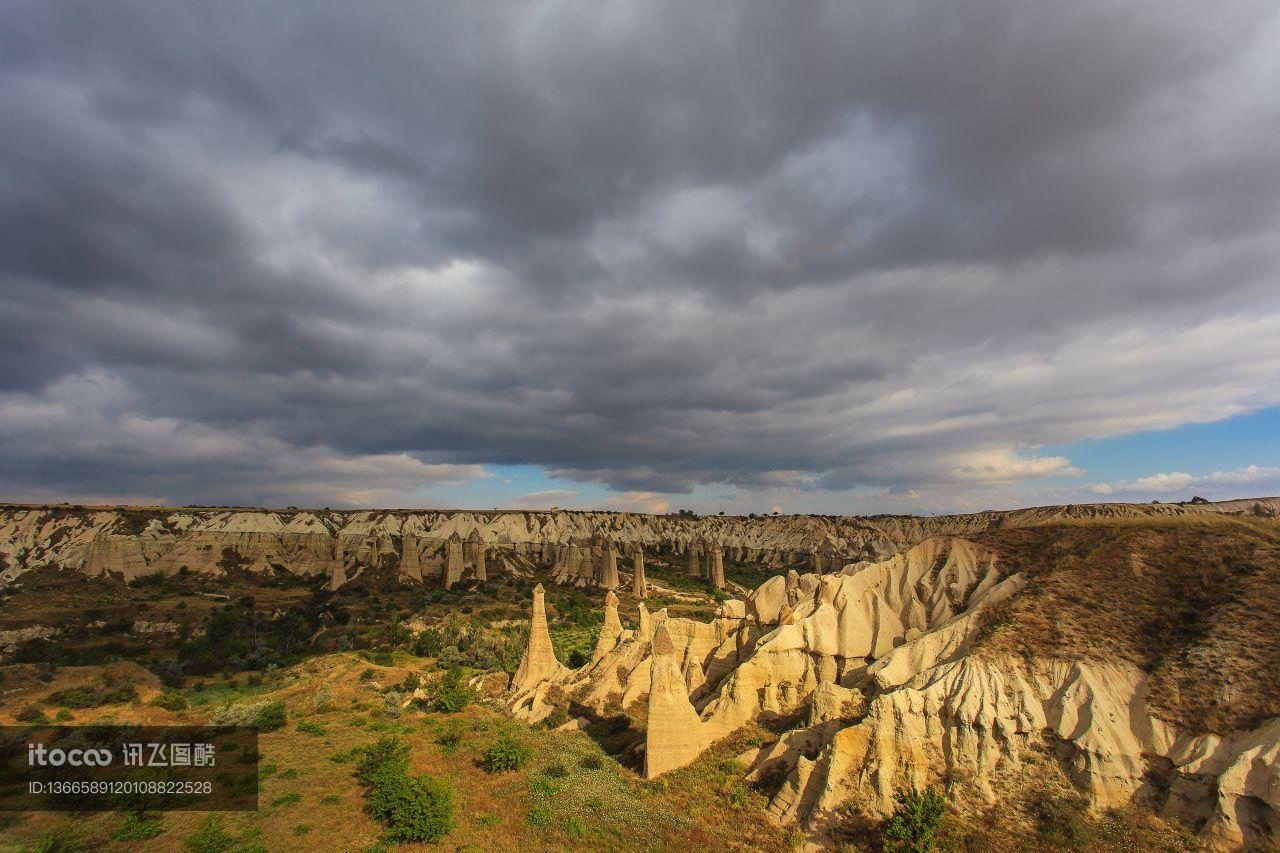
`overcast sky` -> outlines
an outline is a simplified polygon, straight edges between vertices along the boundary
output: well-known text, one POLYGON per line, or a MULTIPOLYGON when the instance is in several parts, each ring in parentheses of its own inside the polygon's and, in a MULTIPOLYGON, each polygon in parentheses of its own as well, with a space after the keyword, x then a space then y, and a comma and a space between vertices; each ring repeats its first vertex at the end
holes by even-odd
POLYGON ((4 1, 0 16, 0 499, 357 506, 589 506, 847 512, 964 510, 1060 501, 1280 494, 1280 18, 1275 2, 869 3, 62 3, 4 1))

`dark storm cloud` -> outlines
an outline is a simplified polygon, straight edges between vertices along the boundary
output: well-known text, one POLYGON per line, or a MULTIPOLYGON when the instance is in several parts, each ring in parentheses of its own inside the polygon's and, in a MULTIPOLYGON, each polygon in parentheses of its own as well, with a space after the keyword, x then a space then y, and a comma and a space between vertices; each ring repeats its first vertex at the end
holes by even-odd
POLYGON ((1034 446, 1202 420, 1278 403, 1276 247, 1280 110, 1272 94, 1280 27, 1267 4, 827 4, 551 4, 186 5, 9 3, 0 18, 0 344, 0 489, 6 496, 107 495, 275 500, 331 490, 349 500, 398 500, 420 485, 475 476, 479 465, 527 463, 622 490, 674 492, 718 482, 744 489, 890 487, 1079 474, 1066 459, 1036 457, 1034 446))

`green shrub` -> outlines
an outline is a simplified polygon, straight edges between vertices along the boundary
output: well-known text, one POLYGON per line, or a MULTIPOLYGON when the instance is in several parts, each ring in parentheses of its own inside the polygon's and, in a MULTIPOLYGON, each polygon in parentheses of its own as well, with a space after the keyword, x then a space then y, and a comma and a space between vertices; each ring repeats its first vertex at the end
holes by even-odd
POLYGON ((557 708, 543 720, 543 725, 547 728, 553 730, 569 722, 571 718, 566 708, 557 708))
POLYGON ((42 835, 36 839, 33 847, 29 848, 34 853, 86 853, 90 848, 87 842, 87 834, 83 826, 76 824, 64 824, 64 825, 42 835))
POLYGON ((44 712, 40 709, 34 706, 25 706, 14 716, 18 721, 28 723, 37 726, 47 725, 49 721, 44 712))
POLYGON ((211 718, 214 726, 241 726, 253 728, 261 732, 274 731, 284 726, 287 721, 287 713, 283 701, 276 700, 253 703, 245 702, 224 706, 216 711, 211 718))
POLYGON ((298 836, 303 836, 309 834, 312 828, 310 825, 302 824, 294 826, 292 830, 293 835, 298 836))
POLYGON ((66 708, 59 710, 55 716, 55 722, 65 722, 70 720, 73 718, 73 714, 66 708))
POLYGON ((503 734, 494 745, 489 748, 483 756, 482 765, 486 772, 497 773, 519 770, 527 761, 531 751, 509 734, 503 734))
POLYGON ((562 763, 556 762, 542 769, 542 773, 549 778, 556 779, 563 779, 568 777, 568 770, 562 763))
POLYGON ((457 713, 476 700, 475 692, 465 683, 461 670, 452 669, 431 684, 427 705, 433 710, 444 713, 457 713))
POLYGON ((370 813, 386 826, 386 839, 395 843, 437 841, 453 828, 453 791, 448 782, 425 775, 408 775, 409 747, 396 736, 385 736, 362 749, 355 776, 370 787, 367 803, 370 813))
POLYGON ((537 806, 530 809, 527 817, 527 821, 530 825, 540 829, 549 827, 552 823, 553 819, 553 814, 548 808, 537 806))
POLYGON ((372 785, 377 774, 385 769, 397 769, 401 772, 407 772, 409 760, 409 746, 396 736, 388 735, 369 745, 359 749, 359 759, 355 772, 356 777, 366 785, 372 785))
POLYGON ((920 792, 913 788, 906 790, 899 790, 895 796, 896 807, 894 813, 881 824, 880 831, 884 850, 888 853, 932 853, 935 849, 935 839, 945 812, 945 798, 931 788, 920 792))
POLYGON ((256 828, 246 830, 238 836, 233 835, 224 828, 222 817, 216 813, 206 817, 192 834, 183 840, 184 846, 195 853, 266 853, 266 848, 255 840, 262 832, 256 828))
POLYGON ((348 763, 357 759, 362 753, 362 747, 352 747, 354 748, 330 755, 330 761, 340 764, 348 763))
POLYGON ((598 755, 587 755, 582 758, 580 763, 583 768, 589 770, 600 770, 603 766, 603 761, 598 755))
POLYGON ((447 725, 438 733, 435 739, 436 744, 440 746, 445 753, 453 753, 461 745, 462 739, 462 733, 460 729, 457 725, 447 725))
POLYGON ((137 691, 132 685, 127 684, 113 687, 78 686, 55 692, 46 697, 45 703, 70 708, 93 708, 111 704, 121 704, 138 700, 137 691))
POLYGON ((323 725, 313 721, 301 721, 296 724, 296 730, 300 732, 318 736, 322 736, 326 734, 326 730, 323 725))
POLYGON ((188 705, 186 698, 182 693, 176 690, 165 690, 152 700, 150 704, 173 712, 179 712, 187 709, 188 705))
POLYGON ((1058 797, 1042 792, 1033 797, 1028 811, 1035 821, 1037 832, 1044 841, 1058 849, 1080 849, 1089 842, 1089 831, 1085 818, 1089 804, 1085 798, 1077 796, 1058 797))
POLYGON ((147 813, 129 813, 110 835, 111 839, 115 841, 146 841, 157 837, 165 832, 164 828, 159 816, 147 813))
POLYGON ((277 807, 296 804, 301 801, 301 794, 297 792, 290 792, 290 793, 279 796, 271 800, 271 806, 277 807))
POLYGON ((403 769, 387 766, 375 774, 368 802, 369 812, 386 826, 385 839, 397 843, 422 842, 437 842, 453 828, 453 788, 448 782, 425 774, 410 777, 403 769))
POLYGON ((316 691, 313 702, 313 708, 316 713, 323 713, 333 709, 332 692, 329 684, 322 684, 316 691))

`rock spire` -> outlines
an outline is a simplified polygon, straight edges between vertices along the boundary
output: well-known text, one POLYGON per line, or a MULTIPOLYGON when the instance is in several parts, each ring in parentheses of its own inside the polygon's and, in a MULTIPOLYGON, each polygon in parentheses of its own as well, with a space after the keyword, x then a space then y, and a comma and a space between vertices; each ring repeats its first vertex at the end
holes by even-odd
POLYGON ((653 650, 646 739, 644 775, 646 779, 653 779, 665 772, 683 767, 695 760, 703 748, 702 723, 689 698, 686 680, 666 625, 657 627, 652 646, 653 650))
POLYGON ((633 569, 632 592, 635 597, 642 600, 648 598, 648 592, 644 569, 644 557, 642 548, 638 547, 633 551, 633 569))
POLYGON ((521 660, 513 681, 513 686, 518 692, 530 688, 547 679, 560 675, 565 669, 556 658, 549 634, 545 609, 545 594, 543 586, 539 583, 534 589, 533 594, 529 641, 524 655, 521 660))

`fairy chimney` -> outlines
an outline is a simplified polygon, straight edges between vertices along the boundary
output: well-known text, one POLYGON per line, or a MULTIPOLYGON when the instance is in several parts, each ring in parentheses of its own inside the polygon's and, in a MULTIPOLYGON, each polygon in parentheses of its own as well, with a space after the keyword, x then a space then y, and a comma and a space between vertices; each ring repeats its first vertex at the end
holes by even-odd
POLYGON ((642 548, 636 547, 633 553, 633 574, 632 591, 634 596, 638 599, 644 599, 648 597, 648 593, 644 570, 644 557, 642 548))
POLYGON ((611 590, 606 593, 604 608, 604 620, 591 662, 594 664, 611 651, 617 644, 623 632, 618 613, 618 599, 616 594, 611 590))
POLYGON ((687 765, 696 759, 702 750, 702 721, 689 699, 686 679, 665 624, 658 628, 654 636, 646 738, 644 774, 646 779, 652 779, 664 773, 687 765))
POLYGON ((513 686, 518 692, 532 687, 545 680, 556 676, 563 672, 564 668, 556 658, 549 634, 545 610, 545 593, 542 585, 538 584, 533 591, 532 609, 528 645, 514 677, 513 686))

